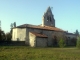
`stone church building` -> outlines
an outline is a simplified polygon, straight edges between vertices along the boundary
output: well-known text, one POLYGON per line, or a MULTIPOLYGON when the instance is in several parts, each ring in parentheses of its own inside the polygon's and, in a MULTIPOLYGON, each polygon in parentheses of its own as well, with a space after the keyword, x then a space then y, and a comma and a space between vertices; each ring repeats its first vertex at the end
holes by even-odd
MULTIPOLYGON (((13 28, 12 37, 12 41, 23 41, 26 43, 23 43, 32 47, 42 47, 53 46, 57 44, 57 40, 55 38, 56 36, 60 37, 58 36, 66 37, 67 35, 66 36, 66 31, 62 30, 63 29, 58 28, 55 26, 55 22, 54 15, 53 15, 50 7, 49 6, 43 16, 42 23, 41 25, 37 25, 25 24, 18 26, 17 26, 13 28)), ((75 34, 74 37, 76 37, 75 34)))

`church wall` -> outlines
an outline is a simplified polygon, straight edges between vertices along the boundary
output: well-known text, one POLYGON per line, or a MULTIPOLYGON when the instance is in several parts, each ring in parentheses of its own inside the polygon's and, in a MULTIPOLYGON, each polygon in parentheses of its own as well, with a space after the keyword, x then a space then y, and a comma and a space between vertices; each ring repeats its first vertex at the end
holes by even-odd
POLYGON ((47 47, 47 38, 36 37, 36 47, 47 47))
POLYGON ((66 45, 67 45, 66 34, 65 32, 55 32, 56 40, 57 38, 57 44, 61 38, 62 39, 63 39, 66 45))
POLYGON ((51 31, 43 30, 43 34, 47 35, 48 37, 48 46, 53 46, 53 39, 52 35, 54 32, 55 31, 51 31))
POLYGON ((43 30, 31 28, 26 28, 26 42, 25 40, 26 45, 30 45, 29 42, 30 38, 29 40, 29 32, 34 32, 39 33, 43 30))
POLYGON ((41 33, 42 33, 42 30, 38 29, 34 29, 34 32, 41 33))
POLYGON ((30 29, 26 28, 26 37, 25 44, 28 45, 29 45, 29 30, 30 29))
POLYGON ((63 39, 65 40, 66 39, 66 35, 65 32, 56 32, 52 35, 54 36, 55 35, 56 36, 59 41, 61 37, 63 39))
POLYGON ((13 28, 12 37, 12 41, 16 41, 17 37, 17 28, 15 28, 14 30, 13 28))
POLYGON ((22 28, 17 28, 13 29, 13 31, 12 36, 13 34, 12 39, 12 41, 25 41, 26 35, 26 29, 24 28, 20 29, 22 28))
POLYGON ((69 46, 70 45, 74 45, 75 47, 76 43, 76 40, 77 36, 76 35, 72 35, 68 34, 66 35, 67 39, 67 45, 69 46))
POLYGON ((36 47, 36 36, 29 32, 29 43, 31 47, 36 47))
POLYGON ((43 34, 47 35, 48 37, 48 46, 54 46, 54 36, 57 36, 58 38, 62 36, 63 38, 63 34, 65 37, 65 33, 62 32, 50 31, 43 30, 43 34))
POLYGON ((76 38, 76 35, 72 35, 68 34, 69 35, 65 35, 67 36, 65 37, 76 38))
POLYGON ((53 40, 55 34, 57 37, 57 35, 61 35, 65 33, 53 31, 45 30, 37 29, 31 28, 27 28, 27 34, 26 32, 27 36, 27 40, 26 40, 28 44, 29 42, 29 32, 35 32, 44 34, 49 37, 47 38, 48 40, 48 46, 53 46, 54 44, 54 38, 53 40))
MULTIPOLYGON (((55 32, 55 31, 49 31, 49 30, 34 29, 34 28, 22 28, 22 29, 20 28, 13 29, 13 33, 16 32, 16 39, 13 38, 13 41, 25 41, 25 43, 26 45, 31 45, 29 44, 30 43, 30 38, 31 38, 29 34, 29 32, 43 33, 42 34, 45 34, 46 36, 48 36, 47 40, 48 39, 48 46, 52 46, 55 45, 53 44, 54 43, 54 39, 53 39, 54 35, 58 34, 63 32, 55 32)), ((14 35, 14 34, 13 35, 14 35)), ((14 37, 14 36, 13 36, 14 37)), ((43 40, 43 39, 42 40, 43 40)))
POLYGON ((33 34, 29 32, 29 43, 31 47, 47 47, 47 38, 38 37, 33 34))
POLYGON ((28 32, 35 32, 39 33, 43 30, 31 28, 27 28, 28 32))
POLYGON ((44 34, 48 36, 48 46, 52 46, 53 44, 53 39, 52 35, 54 31, 43 30, 31 28, 27 28, 27 32, 26 30, 27 34, 26 32, 27 36, 26 44, 29 44, 29 39, 30 41, 29 36, 29 32, 33 32, 40 33, 44 34))

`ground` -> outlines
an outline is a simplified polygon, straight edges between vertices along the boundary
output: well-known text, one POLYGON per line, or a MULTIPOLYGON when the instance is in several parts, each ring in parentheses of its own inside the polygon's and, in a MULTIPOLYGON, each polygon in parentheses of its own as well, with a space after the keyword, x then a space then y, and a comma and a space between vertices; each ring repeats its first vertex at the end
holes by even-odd
POLYGON ((68 48, 70 47, 66 48, 55 48, 51 47, 45 48, 33 48, 25 46, 0 46, 0 60, 80 60, 80 50, 74 47, 70 48, 72 47, 68 48))

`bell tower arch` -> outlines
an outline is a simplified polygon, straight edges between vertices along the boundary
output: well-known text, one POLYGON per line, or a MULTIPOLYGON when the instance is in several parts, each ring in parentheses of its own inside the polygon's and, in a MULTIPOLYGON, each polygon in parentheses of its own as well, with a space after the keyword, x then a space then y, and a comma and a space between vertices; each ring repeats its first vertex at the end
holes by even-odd
POLYGON ((55 20, 50 7, 49 6, 43 16, 42 25, 43 26, 51 26, 55 27, 55 20))

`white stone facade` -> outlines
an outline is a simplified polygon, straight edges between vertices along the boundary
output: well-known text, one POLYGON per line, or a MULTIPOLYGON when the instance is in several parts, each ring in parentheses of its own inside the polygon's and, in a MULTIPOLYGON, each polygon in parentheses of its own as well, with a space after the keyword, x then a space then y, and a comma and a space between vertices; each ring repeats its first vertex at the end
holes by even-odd
POLYGON ((12 37, 12 41, 25 41, 26 39, 26 28, 15 28, 14 30, 13 28, 12 37))

